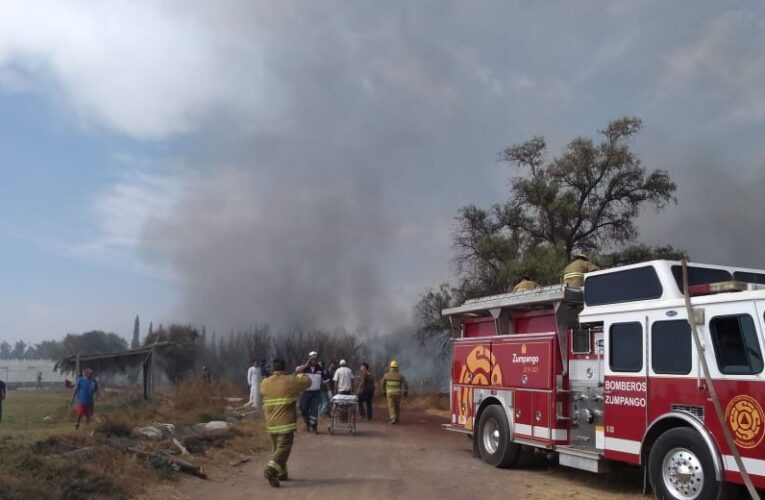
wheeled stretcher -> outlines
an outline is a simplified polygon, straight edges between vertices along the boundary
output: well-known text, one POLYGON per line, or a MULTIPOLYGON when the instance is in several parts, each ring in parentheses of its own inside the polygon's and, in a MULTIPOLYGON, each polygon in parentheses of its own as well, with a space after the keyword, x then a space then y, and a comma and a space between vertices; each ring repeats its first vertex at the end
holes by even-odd
POLYGON ((331 422, 328 429, 329 434, 333 434, 337 428, 345 428, 350 434, 355 435, 357 430, 356 425, 358 409, 358 397, 354 395, 335 394, 332 399, 331 416, 331 422))

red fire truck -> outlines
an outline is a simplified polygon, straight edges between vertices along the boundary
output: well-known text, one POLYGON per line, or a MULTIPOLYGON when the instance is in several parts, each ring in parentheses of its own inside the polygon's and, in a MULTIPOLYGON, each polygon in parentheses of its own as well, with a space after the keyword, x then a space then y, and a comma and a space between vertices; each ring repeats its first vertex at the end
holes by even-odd
POLYGON ((558 457, 559 464, 593 472, 604 472, 611 460, 643 466, 655 494, 662 499, 718 499, 728 483, 742 483, 746 473, 757 488, 765 488, 765 375, 763 363, 765 323, 765 271, 689 263, 685 282, 682 262, 661 260, 587 273, 582 290, 558 285, 528 291, 478 298, 442 312, 451 322, 454 336, 451 379, 451 421, 447 429, 471 435, 475 454, 491 465, 509 467, 518 463, 522 451, 532 446, 558 457), (715 392, 723 415, 722 423, 713 405, 715 392), (722 425, 728 425, 731 439, 726 440, 722 425))

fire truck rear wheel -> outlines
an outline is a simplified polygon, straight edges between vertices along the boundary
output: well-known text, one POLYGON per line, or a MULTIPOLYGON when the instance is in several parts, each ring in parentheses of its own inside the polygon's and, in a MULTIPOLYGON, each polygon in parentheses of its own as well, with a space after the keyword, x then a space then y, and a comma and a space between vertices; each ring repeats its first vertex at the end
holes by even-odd
POLYGON ((478 431, 475 437, 481 457, 484 461, 496 467, 510 467, 516 464, 520 454, 521 446, 515 443, 510 442, 510 428, 504 410, 498 405, 493 405, 486 408, 480 416, 478 431))
POLYGON ((650 482, 656 497, 662 500, 714 500, 720 498, 725 484, 715 478, 715 467, 708 448, 701 436, 693 429, 681 427, 667 431, 660 436, 651 449, 648 463, 650 482))

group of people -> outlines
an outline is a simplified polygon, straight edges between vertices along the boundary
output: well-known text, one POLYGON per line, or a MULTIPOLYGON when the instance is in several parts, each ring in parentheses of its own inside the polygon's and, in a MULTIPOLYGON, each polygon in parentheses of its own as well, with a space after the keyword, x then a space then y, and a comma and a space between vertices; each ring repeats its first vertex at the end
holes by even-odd
MULTIPOLYGON (((338 363, 331 361, 326 369, 318 359, 318 353, 312 351, 308 356, 305 362, 296 368, 296 373, 305 373, 311 382, 310 386, 305 390, 300 399, 300 409, 308 431, 317 431, 318 415, 329 415, 332 397, 337 394, 358 396, 359 414, 362 419, 373 420, 373 408, 372 403, 375 393, 376 383, 367 362, 361 363, 356 376, 345 360, 341 359, 338 363)), ((260 391, 260 383, 270 375, 268 371, 264 360, 254 360, 248 370, 246 378, 250 389, 249 400, 245 405, 255 408, 262 408, 262 399, 260 391)))
POLYGON ((341 359, 338 364, 331 362, 327 368, 319 361, 317 352, 311 351, 304 363, 295 368, 295 373, 306 374, 311 383, 301 396, 299 404, 307 431, 318 432, 318 414, 329 414, 332 398, 335 394, 350 395, 356 395, 358 399, 360 417, 371 421, 373 415, 372 402, 375 391, 375 381, 367 363, 362 363, 356 376, 348 366, 346 360, 341 359))
MULTIPOLYGON (((375 382, 367 363, 362 363, 356 378, 344 359, 340 360, 338 368, 332 372, 319 361, 317 352, 311 351, 304 363, 296 367, 294 374, 287 374, 285 360, 275 359, 272 364, 273 374, 262 381, 259 386, 259 394, 262 398, 267 430, 271 438, 273 454, 264 471, 264 476, 272 487, 280 487, 280 481, 288 480, 287 463, 294 441, 294 435, 297 430, 297 409, 299 405, 307 431, 318 433, 318 417, 323 394, 354 394, 358 396, 360 417, 372 420, 372 402, 375 390, 375 382)), ((398 361, 393 360, 387 373, 381 378, 381 386, 388 403, 390 424, 399 424, 401 398, 408 396, 408 385, 404 376, 399 371, 398 361)))
MULTIPOLYGON (((578 288, 582 288, 584 284, 584 274, 590 272, 600 270, 600 268, 589 261, 588 255, 584 252, 580 251, 575 254, 573 259, 563 270, 561 276, 561 282, 569 287, 578 288)), ((520 282, 513 287, 512 292, 518 292, 540 288, 540 284, 533 280, 525 273, 520 282)))

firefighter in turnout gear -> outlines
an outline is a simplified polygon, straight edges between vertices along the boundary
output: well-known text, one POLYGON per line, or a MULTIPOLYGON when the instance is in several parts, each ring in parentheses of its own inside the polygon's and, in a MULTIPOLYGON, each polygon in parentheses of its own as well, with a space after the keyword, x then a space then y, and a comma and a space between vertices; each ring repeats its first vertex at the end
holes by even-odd
POLYGON ((384 396, 387 400, 389 416, 391 424, 398 424, 400 416, 400 407, 402 394, 406 398, 408 395, 408 385, 404 376, 398 370, 399 366, 397 360, 390 361, 390 369, 383 377, 381 382, 384 396))
POLYGON ((298 398, 310 385, 311 381, 308 376, 303 374, 289 375, 285 373, 285 361, 276 358, 273 363, 273 374, 261 382, 260 388, 267 430, 271 438, 273 455, 264 472, 264 476, 273 487, 280 487, 279 480, 288 480, 287 469, 287 463, 294 441, 294 437, 297 427, 297 411, 296 407, 298 398))
POLYGON ((536 288, 540 288, 540 285, 536 282, 532 280, 526 275, 524 275, 521 281, 513 287, 512 292, 517 292, 536 289, 536 288))
POLYGON ((574 260, 565 267, 562 273, 562 282, 570 287, 577 288, 582 288, 584 283, 584 274, 590 272, 600 270, 599 267, 589 262, 587 254, 583 252, 579 252, 574 256, 574 260))

